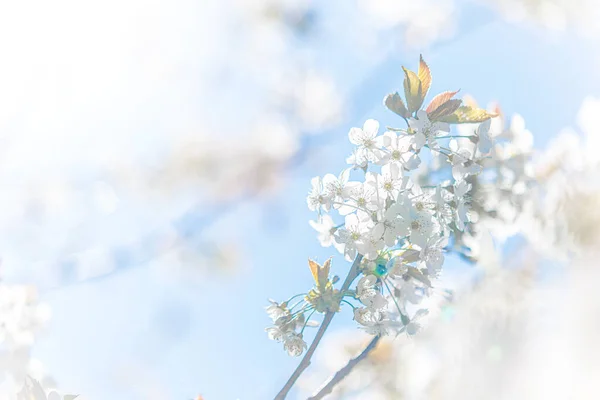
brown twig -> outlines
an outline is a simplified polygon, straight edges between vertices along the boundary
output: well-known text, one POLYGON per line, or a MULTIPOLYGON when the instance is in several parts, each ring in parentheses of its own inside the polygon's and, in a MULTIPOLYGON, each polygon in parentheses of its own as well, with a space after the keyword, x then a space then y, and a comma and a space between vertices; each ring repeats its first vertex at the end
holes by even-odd
MULTIPOLYGON (((312 357, 322 338, 329 326, 335 314, 334 312, 327 312, 319 328, 313 341, 301 361, 284 386, 276 396, 274 400, 281 400, 285 399, 287 395, 297 380, 304 371, 310 365, 312 357)), ((355 259, 345 280, 344 281, 340 290, 342 293, 347 290, 358 275, 360 263, 362 259, 362 255, 359 254, 355 259)))
POLYGON ((322 387, 316 394, 306 400, 320 400, 332 392, 333 388, 347 376, 359 362, 366 358, 375 347, 382 336, 376 335, 360 354, 351 360, 341 369, 334 374, 322 387))

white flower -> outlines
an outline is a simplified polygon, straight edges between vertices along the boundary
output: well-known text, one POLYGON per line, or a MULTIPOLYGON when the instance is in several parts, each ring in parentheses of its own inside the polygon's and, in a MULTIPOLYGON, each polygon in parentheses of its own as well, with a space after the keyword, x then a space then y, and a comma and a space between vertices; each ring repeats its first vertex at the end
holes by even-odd
MULTIPOLYGON (((339 203, 343 202, 345 198, 349 197, 352 186, 348 184, 350 169, 346 169, 337 177, 332 174, 327 174, 323 177, 323 181, 324 189, 331 201, 339 203)), ((334 204, 333 207, 338 209, 339 205, 338 205, 334 204)))
POLYGON ((421 249, 420 254, 420 259, 425 262, 428 271, 430 275, 434 276, 438 275, 440 271, 444 261, 443 247, 445 246, 446 241, 446 237, 433 237, 427 242, 426 246, 421 249))
POLYGON ((289 314, 289 310, 287 309, 287 305, 284 303, 280 304, 271 299, 268 301, 272 304, 266 307, 266 311, 269 316, 272 320, 274 322, 276 322, 279 318, 289 314))
POLYGON ((368 166, 368 160, 367 160, 363 151, 358 149, 354 149, 352 153, 349 157, 346 158, 346 163, 352 165, 351 169, 359 169, 366 170, 368 166))
POLYGON ((431 198, 435 212, 436 217, 443 225, 443 232, 449 232, 450 228, 448 225, 454 220, 454 209, 448 203, 454 199, 454 195, 450 193, 447 189, 441 187, 437 187, 432 197, 431 198))
POLYGON ((381 158, 382 153, 378 146, 378 142, 376 138, 379 128, 379 122, 370 118, 364 124, 363 128, 352 128, 349 132, 349 138, 351 143, 357 146, 357 155, 365 159, 370 162, 375 162, 381 158))
POLYGON ((354 309, 354 319, 358 322, 367 333, 374 335, 386 335, 388 332, 391 325, 386 312, 382 310, 375 309, 368 307, 358 307, 354 309))
POLYGON ((381 164, 390 163, 397 164, 408 170, 416 169, 420 165, 421 161, 418 155, 412 149, 412 143, 411 138, 404 136, 399 136, 396 132, 388 131, 381 137, 381 144, 386 150, 379 163, 381 164))
POLYGON ((348 197, 343 205, 338 210, 341 215, 346 215, 355 212, 357 212, 362 218, 371 216, 372 212, 382 208, 384 199, 378 196, 376 188, 370 185, 360 182, 351 182, 347 185, 349 193, 348 197))
POLYGON ((410 128, 415 131, 413 138, 416 150, 420 150, 427 143, 432 151, 439 150, 439 146, 436 140, 436 136, 441 132, 449 133, 450 129, 449 124, 441 122, 432 122, 430 121, 426 112, 422 110, 417 112, 417 118, 409 118, 409 124, 410 128))
POLYGON ((356 293, 359 300, 365 305, 374 309, 383 309, 388 304, 384 297, 379 290, 377 286, 377 278, 373 275, 368 275, 362 277, 357 285, 356 293))
POLYGON ((373 260, 378 257, 378 252, 384 248, 385 244, 382 236, 384 232, 385 228, 382 224, 377 224, 371 229, 370 229, 364 240, 358 245, 358 249, 361 254, 363 254, 366 259, 373 260))
POLYGON ((410 231, 410 242, 417 245, 422 248, 424 247, 429 239, 433 234, 438 232, 438 226, 430 212, 424 209, 419 210, 411 204, 397 204, 396 209, 401 218, 400 221, 401 229, 410 231))
POLYGON ((409 230, 406 226, 398 217, 397 209, 394 207, 390 207, 385 213, 383 219, 381 223, 385 229, 383 236, 384 243, 390 247, 394 246, 399 237, 403 237, 409 234, 409 230))
POLYGON ((291 332, 284 336, 284 350, 286 350, 290 356, 294 356, 295 357, 300 356, 307 347, 307 343, 303 340, 302 335, 295 332, 291 332))
POLYGON ((452 156, 452 172, 453 178, 457 181, 464 180, 467 176, 477 174, 482 171, 482 166, 475 162, 473 156, 475 154, 465 147, 459 148, 456 141, 452 140, 449 144, 451 150, 454 152, 452 156))
POLYGON ((489 119, 479 124, 476 133, 478 138, 477 147, 482 154, 487 154, 492 149, 493 143, 493 139, 490 133, 490 129, 492 121, 492 119, 489 119))
POLYGON ((400 168, 397 164, 385 164, 381 170, 381 174, 371 173, 367 173, 366 183, 377 189, 379 194, 385 198, 396 199, 404 184, 404 180, 400 168))
POLYGON ((268 327, 265 330, 267 333, 269 339, 274 341, 281 342, 283 341, 284 337, 289 331, 288 327, 285 325, 281 326, 275 325, 268 327))
POLYGON ((337 242, 344 245, 344 253, 347 259, 351 260, 355 258, 357 253, 357 247, 362 245, 366 239, 373 222, 368 219, 361 219, 355 214, 350 214, 345 217, 345 225, 336 232, 335 237, 337 242))
POLYGON ((334 235, 337 230, 337 228, 332 219, 330 215, 326 214, 319 217, 317 221, 309 221, 310 226, 318 232, 318 239, 322 247, 330 247, 332 244, 339 252, 343 253, 343 245, 341 245, 335 241, 335 237, 334 235))
POLYGON ((311 181, 312 190, 310 192, 307 199, 308 208, 312 211, 318 211, 322 207, 325 211, 329 211, 331 204, 331 199, 328 193, 324 191, 323 182, 321 177, 314 177, 311 181))
POLYGON ((470 199, 468 193, 471 188, 471 184, 463 180, 456 183, 454 187, 454 193, 456 205, 456 219, 455 221, 458 229, 462 231, 465 227, 466 223, 470 222, 469 221, 468 212, 468 203, 470 199))

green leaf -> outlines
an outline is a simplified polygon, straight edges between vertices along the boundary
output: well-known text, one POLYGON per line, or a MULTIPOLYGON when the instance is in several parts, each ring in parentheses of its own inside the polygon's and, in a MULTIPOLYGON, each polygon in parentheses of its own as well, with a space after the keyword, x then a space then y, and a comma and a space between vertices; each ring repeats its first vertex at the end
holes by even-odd
POLYGON ((430 287, 432 287, 431 281, 420 271, 417 269, 412 267, 407 269, 407 271, 408 275, 409 275, 415 279, 419 280, 421 282, 430 287))
POLYGON ((430 113, 428 115, 429 119, 432 121, 438 120, 443 117, 448 116, 456 111, 462 105, 462 100, 458 99, 452 99, 447 101, 430 113))
POLYGON ((420 260, 420 251, 412 249, 407 249, 402 253, 401 257, 406 263, 410 263, 415 262, 420 260))
POLYGON ((491 118, 497 116, 483 109, 478 108, 474 108, 470 106, 461 106, 455 111, 451 114, 446 116, 439 119, 439 121, 453 124, 468 123, 476 123, 485 121, 491 118))
POLYGON ((428 67, 421 54, 420 58, 420 62, 418 72, 418 78, 420 79, 422 86, 422 93, 423 99, 427 94, 430 88, 432 79, 429 67, 428 67))
POLYGON ((433 98, 429 104, 426 109, 426 112, 429 114, 454 97, 458 91, 450 92, 452 91, 447 91, 437 95, 433 98))
POLYGON ((80 396, 78 395, 65 395, 63 400, 74 400, 78 397, 80 396))
POLYGON ((404 67, 402 67, 405 73, 404 88, 409 112, 412 113, 420 109, 424 99, 423 91, 422 87, 422 83, 418 76, 413 72, 409 70, 404 67))
POLYGON ((400 95, 396 92, 387 95, 384 99, 384 103, 387 108, 391 111, 399 115, 404 118, 410 117, 410 113, 406 107, 400 95))

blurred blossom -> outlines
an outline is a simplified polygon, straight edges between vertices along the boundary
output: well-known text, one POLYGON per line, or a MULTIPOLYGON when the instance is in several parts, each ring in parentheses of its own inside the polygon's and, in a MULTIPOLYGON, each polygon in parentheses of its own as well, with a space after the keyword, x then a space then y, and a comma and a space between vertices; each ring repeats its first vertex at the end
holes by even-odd
POLYGON ((46 375, 39 361, 31 357, 31 350, 37 335, 44 327, 50 318, 50 311, 47 305, 39 303, 35 287, 27 285, 10 285, 0 282, 0 397, 4 399, 14 399, 16 394, 20 391, 28 375, 41 379, 46 384, 51 386, 53 383, 51 378, 46 375))
POLYGON ((480 0, 491 5, 498 10, 509 20, 517 22, 533 22, 538 24, 545 28, 557 31, 573 30, 583 34, 589 35, 598 33, 598 27, 596 22, 600 16, 600 4, 595 0, 480 0))
POLYGON ((594 251, 600 246, 600 211, 598 207, 600 203, 600 160, 594 144, 597 140, 596 125, 600 111, 600 101, 588 97, 584 102, 578 115, 578 124, 585 135, 581 136, 571 129, 564 129, 535 160, 533 166, 537 182, 535 189, 529 196, 526 206, 523 228, 533 242, 540 250, 552 255, 565 257, 576 254, 580 255, 594 251))
MULTIPOLYGON (((380 399, 492 399, 505 400, 519 398, 538 400, 573 398, 594 400, 600 369, 598 355, 600 351, 596 338, 599 327, 598 304, 593 287, 598 278, 597 253, 574 260, 559 278, 541 281, 535 277, 540 271, 536 266, 539 260, 523 254, 518 258, 520 267, 487 269, 471 291, 464 293, 453 302, 441 304, 437 317, 431 317, 429 326, 411 340, 384 340, 335 390, 331 397, 339 399, 375 398, 380 399)), ((342 331, 328 343, 327 350, 316 359, 321 379, 339 369, 345 361, 364 348, 364 341, 353 332, 342 331)), ((306 388, 318 387, 320 381, 314 374, 305 380, 306 388)))
POLYGON ((420 48, 428 46, 443 39, 447 39, 453 35, 456 28, 456 8, 454 0, 427 0, 419 1, 401 0, 397 1, 391 0, 357 0, 358 8, 364 12, 371 22, 371 29, 381 30, 382 40, 395 34, 400 37, 400 41, 410 47, 420 48))
MULTIPOLYGON (((505 269, 493 262, 478 272, 482 275, 471 289, 458 294, 451 302, 437 298, 437 306, 432 306, 428 322, 419 334, 409 339, 403 337, 381 341, 376 348, 333 392, 332 398, 341 399, 442 399, 459 398, 464 399, 501 398, 507 378, 513 375, 512 368, 525 346, 521 339, 528 331, 528 319, 533 308, 532 295, 534 284, 533 268, 505 269)), ((353 332, 342 331, 329 344, 317 360, 319 371, 305 380, 306 388, 319 387, 319 378, 330 375, 363 349, 366 342, 353 332)), ((486 254, 486 258, 494 258, 493 254, 486 254)))
MULTIPOLYGON (((169 225, 197 205, 272 193, 282 188, 286 164, 301 150, 300 136, 318 133, 339 123, 344 102, 335 81, 301 50, 317 22, 315 9, 308 1, 235 0, 201 3, 190 1, 140 3, 136 1, 81 4, 70 0, 62 0, 51 5, 40 1, 2 6, 0 48, 8 61, 0 67, 0 105, 0 139, 2 143, 0 174, 4 203, 0 216, 4 229, 0 239, 7 265, 21 265, 20 269, 5 271, 13 279, 34 279, 49 285, 59 284, 63 279, 80 280, 109 273, 132 256, 116 260, 115 251, 130 253, 162 241, 152 238, 169 236, 169 225)), ((188 245, 182 239, 176 245, 188 245)))

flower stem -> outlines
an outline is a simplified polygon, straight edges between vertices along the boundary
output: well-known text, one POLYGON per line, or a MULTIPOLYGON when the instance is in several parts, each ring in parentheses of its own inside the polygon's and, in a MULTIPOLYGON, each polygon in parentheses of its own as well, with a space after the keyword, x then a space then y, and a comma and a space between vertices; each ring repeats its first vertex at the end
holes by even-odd
POLYGON ((474 136, 456 135, 450 135, 446 136, 437 136, 436 139, 444 139, 461 138, 467 138, 469 139, 473 137, 474 136))
MULTIPOLYGON (((327 311, 319 329, 316 334, 314 339, 301 361, 281 390, 275 397, 274 400, 281 400, 285 399, 287 395, 297 380, 304 371, 310 365, 312 357, 321 340, 329 326, 336 313, 327 311)), ((340 291, 343 292, 349 288, 349 287, 359 274, 359 266, 363 256, 359 254, 355 259, 346 278, 343 283, 340 291)))
POLYGON ((375 348, 381 337, 377 334, 370 342, 360 354, 351 360, 341 369, 334 374, 322 387, 316 394, 308 398, 307 400, 319 400, 330 394, 335 386, 339 383, 348 375, 349 375, 355 366, 369 355, 371 351, 375 348))
POLYGON ((296 295, 295 295, 289 298, 285 303, 289 303, 294 299, 300 296, 304 296, 308 293, 301 293, 296 295))
POLYGON ((306 320, 300 332, 300 335, 302 335, 307 325, 310 320, 310 319, 315 312, 317 310, 313 309, 309 315, 306 319, 306 320))

